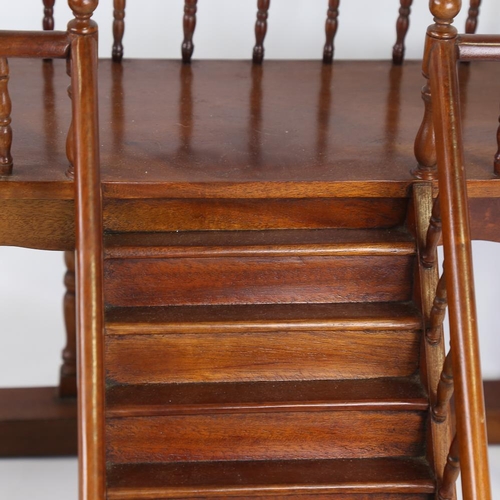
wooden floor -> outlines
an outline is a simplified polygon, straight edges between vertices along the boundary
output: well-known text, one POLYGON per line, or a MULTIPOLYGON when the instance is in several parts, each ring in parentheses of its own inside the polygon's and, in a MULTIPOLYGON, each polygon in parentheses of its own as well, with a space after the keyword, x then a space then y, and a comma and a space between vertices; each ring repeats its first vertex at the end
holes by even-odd
MULTIPOLYGON (((365 196, 406 196, 415 162, 412 145, 424 112, 419 90, 424 83, 419 62, 407 62, 403 67, 393 67, 389 61, 339 61, 330 67, 314 61, 266 61, 262 67, 253 67, 249 61, 196 61, 189 67, 177 61, 127 60, 121 65, 101 60, 99 77, 102 169, 106 196, 119 198, 192 197, 258 198, 268 196, 289 198, 347 195, 363 181, 365 196)), ((65 143, 70 109, 66 91, 69 82, 63 61, 13 60, 11 64, 14 175, 0 185, 0 198, 35 198, 72 199, 74 190, 66 177, 65 143)), ((500 67, 486 62, 460 66, 469 192, 471 197, 500 196, 500 181, 492 175, 492 160, 496 147, 500 67)))

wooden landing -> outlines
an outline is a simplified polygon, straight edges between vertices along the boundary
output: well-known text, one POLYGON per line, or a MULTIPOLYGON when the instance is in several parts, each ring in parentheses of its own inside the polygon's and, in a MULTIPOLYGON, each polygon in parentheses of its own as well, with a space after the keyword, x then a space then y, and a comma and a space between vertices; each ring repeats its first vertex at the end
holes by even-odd
MULTIPOLYGON (((255 67, 248 61, 196 61, 189 67, 177 61, 127 60, 121 65, 101 60, 99 77, 102 168, 105 196, 121 198, 210 197, 239 198, 279 197, 284 198, 346 196, 406 196, 412 179, 409 171, 415 167, 413 144, 423 113, 420 91, 423 83, 419 61, 395 67, 388 61, 339 61, 328 67, 316 61, 266 61, 262 67, 255 67)), ((10 88, 13 102, 14 175, 0 183, 0 198, 37 198, 72 199, 74 190, 66 177, 65 139, 69 123, 70 109, 66 91, 69 82, 63 61, 12 60, 10 88)), ((492 175, 492 159, 496 149, 499 66, 487 62, 460 66, 470 197, 500 197, 500 182, 492 175)))

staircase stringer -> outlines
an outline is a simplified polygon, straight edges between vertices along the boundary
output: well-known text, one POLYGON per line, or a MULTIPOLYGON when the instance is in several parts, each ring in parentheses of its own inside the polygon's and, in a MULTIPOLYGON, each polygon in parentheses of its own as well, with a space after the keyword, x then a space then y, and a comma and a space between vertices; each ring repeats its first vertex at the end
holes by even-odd
MULTIPOLYGON (((420 371, 422 380, 427 390, 431 404, 435 401, 437 389, 445 358, 445 344, 442 332, 438 343, 430 343, 427 339, 425 333, 430 324, 430 318, 439 278, 439 269, 437 265, 426 267, 422 264, 421 255, 426 245, 426 239, 433 206, 433 183, 426 181, 418 181, 413 184, 413 192, 414 230, 417 248, 416 284, 417 292, 415 298, 422 312, 423 332, 422 338, 420 371)), ((452 436, 451 432, 452 428, 450 417, 443 422, 438 422, 433 419, 429 410, 427 437, 428 459, 434 470, 439 485, 441 482, 450 446, 452 436)))

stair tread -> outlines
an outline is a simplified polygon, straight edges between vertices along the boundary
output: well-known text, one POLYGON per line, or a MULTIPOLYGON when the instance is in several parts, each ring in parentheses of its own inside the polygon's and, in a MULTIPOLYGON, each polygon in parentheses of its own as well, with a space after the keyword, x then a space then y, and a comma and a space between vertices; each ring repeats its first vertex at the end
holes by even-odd
POLYGON ((114 233, 105 236, 105 258, 153 258, 157 256, 173 258, 178 257, 204 256, 277 255, 299 254, 316 255, 406 255, 415 253, 415 245, 412 236, 403 228, 391 229, 314 229, 243 231, 198 231, 147 233, 114 233))
POLYGON ((109 386, 106 393, 107 417, 168 415, 175 414, 228 412, 271 411, 364 410, 405 410, 409 411, 424 410, 428 409, 428 401, 420 382, 412 378, 382 378, 378 379, 252 382, 188 383, 129 385, 109 386))
POLYGON ((338 329, 346 330, 373 329, 421 329, 421 316, 412 302, 384 302, 380 303, 287 304, 216 305, 198 306, 145 307, 123 307, 109 308, 106 313, 106 334, 127 334, 180 333, 184 331, 237 330, 251 331, 273 329, 338 329))
POLYGON ((112 465, 108 467, 108 499, 136 499, 159 498, 155 494, 165 498, 187 498, 202 495, 206 497, 275 493, 290 494, 303 492, 332 493, 434 493, 435 483, 429 464, 423 458, 377 458, 375 459, 362 459, 263 461, 146 464, 124 465, 112 465))

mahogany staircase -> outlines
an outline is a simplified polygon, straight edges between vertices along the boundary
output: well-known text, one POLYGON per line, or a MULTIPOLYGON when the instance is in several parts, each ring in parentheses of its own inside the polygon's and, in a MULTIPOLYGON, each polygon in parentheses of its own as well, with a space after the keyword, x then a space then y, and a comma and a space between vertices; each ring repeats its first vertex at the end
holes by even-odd
MULTIPOLYGON (((490 38, 457 39, 451 23, 460 2, 431 2, 436 24, 429 28, 423 73, 431 81, 424 89, 425 114, 415 146, 418 163, 411 176, 407 160, 413 152, 400 121, 413 132, 414 113, 401 121, 399 107, 415 105, 400 97, 406 92, 416 95, 409 82, 404 90, 396 84, 415 69, 392 68, 389 75, 380 63, 343 63, 332 72, 303 62, 279 63, 252 70, 242 62, 212 62, 192 68, 171 62, 159 65, 139 61, 125 67, 100 65, 113 90, 102 99, 101 116, 111 117, 98 134, 97 26, 90 19, 98 2, 69 0, 75 18, 64 33, 0 33, 0 155, 6 211, 22 199, 21 221, 28 208, 42 207, 43 228, 34 235, 12 231, 7 241, 68 250, 76 246, 78 321, 80 499, 85 500, 151 500, 193 498, 352 500, 452 500, 461 463, 465 500, 490 500, 484 420, 470 254, 470 239, 456 67, 457 58, 474 59, 481 50, 500 52, 490 38), (50 169, 32 174, 29 168, 12 169, 8 56, 66 58, 71 79, 72 118, 67 145, 69 179, 50 169), (342 89, 355 90, 361 110, 388 87, 388 102, 356 125, 356 109, 345 112, 342 89), (167 96, 162 103, 174 117, 168 99, 178 99, 181 131, 177 138, 157 99, 143 100, 154 81, 167 96), (452 352, 446 356, 441 325, 449 302, 452 352), (445 252, 445 275, 439 276, 435 250, 442 239, 445 252), (283 98, 277 75, 287 78, 294 105, 283 98), (449 403, 455 388, 457 426, 454 439, 449 403), (195 111, 193 94, 195 89, 207 92, 195 111), (311 96, 319 96, 318 111, 310 111, 311 96), (263 106, 267 94, 279 96, 271 106, 263 106), (388 115, 382 132, 377 113, 388 115), (242 99, 251 110, 242 120, 242 99), (332 87, 338 94, 332 107, 332 87), (316 137, 307 120, 315 122, 316 137)), ((470 170, 471 206, 478 213, 490 213, 500 194, 491 172, 478 174, 477 159, 470 170)), ((196 2, 189 2, 186 24, 192 38, 196 2)), ((191 38, 184 55, 189 60, 193 49, 191 38)), ((61 157, 51 150, 51 168, 61 157)), ((25 153, 29 156, 33 145, 27 140, 25 153)), ((259 25, 262 43, 266 25, 259 25)), ((270 2, 258 2, 264 11, 270 2)))
POLYGON ((343 223, 354 228, 111 234, 105 238, 105 287, 106 452, 109 498, 168 498, 292 496, 305 499, 320 493, 325 498, 361 498, 393 494, 392 498, 429 498, 435 487, 433 473, 426 460, 425 438, 430 406, 419 376, 422 321, 414 301, 415 242, 403 226, 387 228, 387 222, 375 214, 368 224, 355 213, 343 223))

